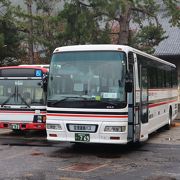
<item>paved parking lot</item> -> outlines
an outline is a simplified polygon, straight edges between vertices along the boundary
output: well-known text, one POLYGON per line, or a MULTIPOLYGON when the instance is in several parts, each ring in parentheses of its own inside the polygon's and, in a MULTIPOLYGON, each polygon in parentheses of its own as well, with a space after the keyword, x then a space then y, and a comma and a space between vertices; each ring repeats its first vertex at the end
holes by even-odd
POLYGON ((134 180, 165 180, 180 179, 180 124, 177 120, 175 126, 170 130, 161 130, 151 135, 149 141, 138 147, 129 145, 125 146, 113 145, 76 145, 69 143, 56 143, 47 141, 45 132, 42 133, 38 132, 31 132, 19 135, 16 134, 9 130, 0 130, 0 180, 12 179, 19 180, 23 179, 34 180, 49 179, 55 180, 59 179, 64 180, 77 180, 90 179, 107 180, 111 179, 134 180))

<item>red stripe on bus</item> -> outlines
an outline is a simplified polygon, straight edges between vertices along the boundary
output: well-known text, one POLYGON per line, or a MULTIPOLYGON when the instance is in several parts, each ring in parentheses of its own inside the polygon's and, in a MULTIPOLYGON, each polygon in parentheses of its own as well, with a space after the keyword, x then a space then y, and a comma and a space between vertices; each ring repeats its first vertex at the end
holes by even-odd
POLYGON ((115 116, 107 116, 99 115, 101 116, 93 115, 86 115, 72 114, 49 114, 48 112, 47 116, 56 116, 71 117, 89 117, 104 118, 128 118, 128 116, 127 115, 117 116, 113 115, 115 116))
MULTIPOLYGON (((176 88, 168 88, 166 89, 148 89, 148 91, 167 91, 172 90, 170 91, 177 90, 176 88)), ((134 91, 139 92, 142 90, 138 89, 134 91)))
POLYGON ((176 100, 172 100, 170 101, 163 102, 152 104, 151 103, 148 107, 150 108, 162 105, 167 104, 178 101, 176 100))
POLYGON ((46 112, 35 113, 35 112, 19 111, 1 111, 0 109, 0 114, 3 113, 9 113, 22 114, 38 114, 36 115, 41 114, 46 114, 46 112))
POLYGON ((148 89, 148 91, 167 91, 172 90, 170 91, 176 90, 178 89, 167 88, 169 89, 148 89))

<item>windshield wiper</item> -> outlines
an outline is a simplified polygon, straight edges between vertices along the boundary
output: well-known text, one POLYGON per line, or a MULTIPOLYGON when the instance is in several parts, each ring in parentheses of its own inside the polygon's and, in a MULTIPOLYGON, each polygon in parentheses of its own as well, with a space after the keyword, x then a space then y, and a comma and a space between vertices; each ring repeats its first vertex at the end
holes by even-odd
POLYGON ((92 101, 95 102, 95 101, 98 103, 105 103, 109 105, 117 106, 119 103, 120 102, 114 102, 102 99, 97 101, 98 100, 96 100, 92 97, 86 96, 67 96, 59 100, 49 100, 49 102, 52 102, 52 105, 55 105, 61 102, 65 101, 69 99, 79 99, 85 101, 90 101, 88 102, 92 101))
POLYGON ((17 100, 18 102, 18 97, 20 97, 20 98, 25 105, 30 108, 30 106, 21 95, 21 94, 18 93, 18 89, 15 85, 15 88, 14 93, 9 96, 1 105, 2 108, 8 101, 9 103, 9 100, 13 97, 14 97, 14 101, 16 101, 17 100))
POLYGON ((1 105, 2 108, 14 95, 15 97, 15 92, 9 96, 1 105))
POLYGON ((2 108, 8 101, 9 103, 9 101, 13 96, 15 98, 17 91, 16 87, 15 85, 14 93, 12 93, 1 105, 2 108))
POLYGON ((20 98, 25 104, 27 106, 30 108, 30 106, 21 95, 22 94, 18 94, 18 95, 20 98))
MULTIPOLYGON (((16 93, 14 93, 10 95, 7 100, 4 101, 1 105, 2 108, 14 95, 14 98, 16 93)), ((27 106, 30 108, 30 106, 19 93, 18 95, 20 98, 25 104, 27 106)))
MULTIPOLYGON (((67 96, 59 100, 57 100, 51 104, 54 105, 55 105, 61 102, 65 101, 69 99, 81 99, 85 100, 90 99, 88 97, 80 96, 67 96)), ((52 100, 51 99, 51 101, 52 101, 52 100)))

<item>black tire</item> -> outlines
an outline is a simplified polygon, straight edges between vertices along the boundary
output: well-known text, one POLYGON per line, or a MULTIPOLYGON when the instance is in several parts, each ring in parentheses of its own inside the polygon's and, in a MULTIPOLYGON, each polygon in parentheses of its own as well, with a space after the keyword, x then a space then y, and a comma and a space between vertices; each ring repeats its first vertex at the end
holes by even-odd
POLYGON ((165 125, 165 129, 168 130, 170 130, 172 126, 172 108, 170 106, 169 113, 169 120, 167 125, 165 125))

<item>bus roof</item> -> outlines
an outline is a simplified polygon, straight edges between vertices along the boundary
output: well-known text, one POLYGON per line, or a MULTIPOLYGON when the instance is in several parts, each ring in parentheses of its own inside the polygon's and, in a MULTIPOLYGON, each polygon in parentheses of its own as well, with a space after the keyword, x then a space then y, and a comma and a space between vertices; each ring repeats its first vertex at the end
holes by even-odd
POLYGON ((23 66, 36 67, 40 67, 49 69, 50 65, 48 64, 37 64, 31 65, 27 64, 23 64, 18 66, 23 66))
POLYGON ((166 64, 173 67, 177 67, 175 65, 159 58, 146 53, 136 49, 129 46, 123 45, 107 44, 95 44, 93 45, 79 45, 65 46, 56 48, 53 53, 63 52, 82 51, 107 51, 105 50, 112 51, 123 51, 127 53, 130 51, 131 51, 138 54, 148 57, 156 61, 158 61, 164 64, 166 64))
POLYGON ((39 69, 43 71, 45 73, 49 71, 45 68, 40 67, 36 66, 31 66, 27 65, 25 66, 8 66, 0 67, 0 69, 39 69))

